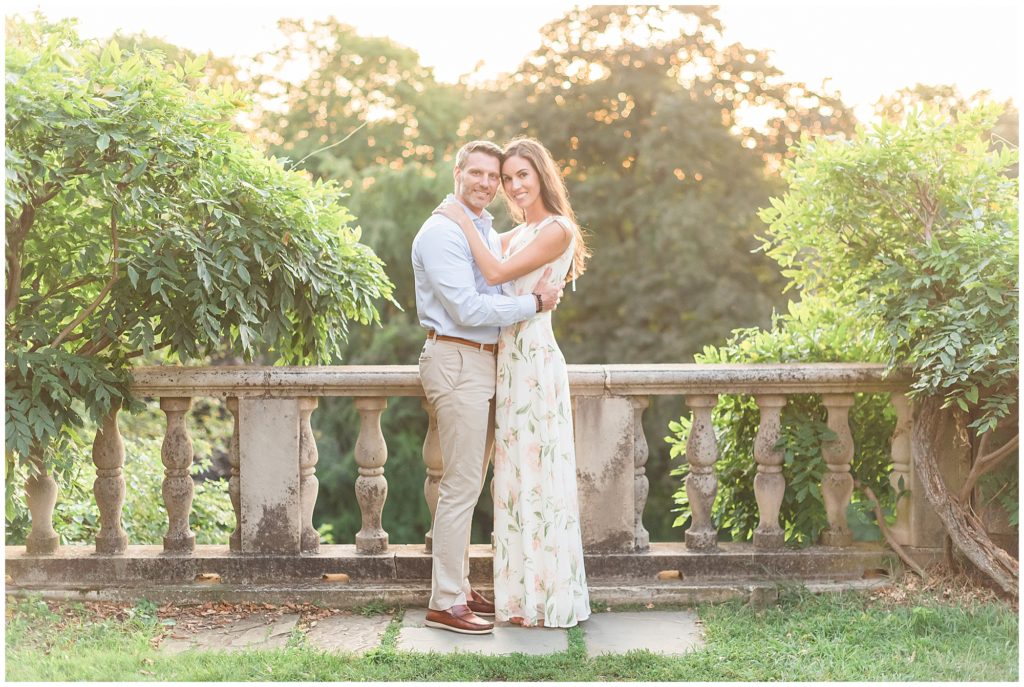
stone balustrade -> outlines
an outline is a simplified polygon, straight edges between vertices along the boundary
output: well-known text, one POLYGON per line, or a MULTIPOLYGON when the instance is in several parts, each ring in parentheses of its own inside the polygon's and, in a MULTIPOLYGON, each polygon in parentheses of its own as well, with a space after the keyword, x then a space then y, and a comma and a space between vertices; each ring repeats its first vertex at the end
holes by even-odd
MULTIPOLYGON (((646 471, 648 444, 641 421, 652 395, 679 396, 694 419, 685 452, 690 468, 686 484, 693 519, 683 538, 689 552, 713 555, 721 550, 711 513, 717 490, 715 466, 718 455, 711 414, 721 394, 753 395, 762 413, 752 457, 758 468, 753 486, 760 517, 752 545, 756 551, 783 550, 779 513, 785 490, 782 452, 775 447, 780 431, 780 415, 789 394, 819 394, 836 438, 822 447, 828 470, 820 485, 829 523, 819 542, 823 547, 848 548, 852 541, 845 514, 853 488, 850 466, 854 453, 848 415, 855 393, 890 393, 898 420, 892 442, 892 488, 910 488, 899 504, 894 532, 902 545, 924 552, 941 546, 941 531, 924 498, 915 492, 911 456, 911 407, 904 395, 905 383, 884 377, 882 366, 871 364, 649 365, 570 365, 582 530, 587 556, 645 552, 652 546, 642 520, 649 487, 646 471)), ((139 397, 157 398, 168 422, 161 455, 165 469, 163 497, 169 518, 162 553, 177 557, 195 555, 195 536, 188 528, 193 488, 189 470, 194 455, 186 416, 195 397, 222 397, 235 418, 228 454, 231 467, 229 491, 237 525, 225 545, 229 555, 316 557, 321 547, 311 520, 318 489, 316 474, 318 455, 310 421, 321 396, 352 396, 360 418, 354 456, 359 470, 354 491, 363 522, 353 544, 357 555, 374 556, 389 551, 388 535, 381 516, 387 496, 387 441, 380 428, 390 397, 423 397, 416 366, 266 367, 167 367, 139 367, 132 388, 139 397)), ((92 455, 98 472, 94 491, 102 524, 95 543, 95 555, 123 556, 129 543, 122 526, 124 445, 118 432, 116 407, 97 433, 92 455)), ((59 550, 51 519, 57 493, 52 479, 41 472, 26 484, 33 525, 23 556, 50 556, 59 550)), ((421 402, 430 422, 423 444, 424 496, 433 515, 442 464, 434 414, 425 399, 421 402)), ((428 532, 422 549, 429 553, 432 533, 428 532)))

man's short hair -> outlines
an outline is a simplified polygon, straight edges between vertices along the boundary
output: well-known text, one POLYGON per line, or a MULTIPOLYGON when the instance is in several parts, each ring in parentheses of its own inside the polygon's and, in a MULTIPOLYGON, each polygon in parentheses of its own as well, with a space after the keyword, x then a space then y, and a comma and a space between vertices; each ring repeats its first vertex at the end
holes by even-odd
POLYGON ((502 160, 502 149, 496 144, 492 142, 484 140, 475 140, 464 144, 458 151, 455 158, 456 166, 460 169, 464 169, 469 155, 474 152, 482 152, 492 156, 499 160, 499 164, 502 160))

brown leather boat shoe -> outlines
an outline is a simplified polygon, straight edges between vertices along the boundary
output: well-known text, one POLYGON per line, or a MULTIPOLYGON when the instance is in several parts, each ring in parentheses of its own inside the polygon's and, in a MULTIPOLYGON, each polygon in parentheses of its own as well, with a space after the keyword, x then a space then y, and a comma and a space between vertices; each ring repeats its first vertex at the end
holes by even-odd
POLYGON ((426 615, 425 626, 466 634, 488 634, 493 632, 494 625, 477 617, 467 605, 457 605, 443 611, 429 609, 426 615))
POLYGON ((472 589, 466 603, 472 612, 479 616, 484 616, 491 617, 495 616, 495 607, 494 603, 472 589))

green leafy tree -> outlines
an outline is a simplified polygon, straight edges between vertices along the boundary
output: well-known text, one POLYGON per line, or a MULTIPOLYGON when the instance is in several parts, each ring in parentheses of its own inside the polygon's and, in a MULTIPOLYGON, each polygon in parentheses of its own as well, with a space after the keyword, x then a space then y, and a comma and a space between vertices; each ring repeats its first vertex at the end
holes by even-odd
POLYGON ((377 256, 362 243, 336 183, 315 181, 260 154, 231 124, 243 101, 226 85, 215 90, 199 85, 204 58, 168 66, 159 54, 79 40, 71 23, 51 24, 14 17, 7 22, 6 85, 6 425, 8 474, 28 464, 69 471, 74 452, 62 450, 75 442, 85 415, 98 421, 116 404, 127 403, 132 359, 159 350, 186 360, 225 350, 247 358, 262 350, 283 363, 327 362, 340 350, 352 323, 379 323, 376 302, 389 300, 393 289, 377 256))
POLYGON ((912 87, 906 87, 879 99, 874 106, 876 114, 890 121, 903 122, 912 112, 926 107, 933 112, 938 111, 951 117, 987 104, 999 104, 1002 109, 991 132, 994 139, 993 146, 1007 143, 1017 146, 1019 139, 1019 113, 1011 100, 1000 102, 994 99, 988 91, 979 91, 969 96, 963 95, 955 85, 928 85, 919 83, 912 87))
POLYGON ((828 294, 861 315, 866 327, 875 327, 890 369, 905 369, 911 377, 910 394, 916 399, 915 436, 922 450, 915 453, 915 468, 922 477, 922 489, 942 521, 954 547, 1008 594, 1017 595, 1018 562, 991 541, 971 503, 977 480, 1016 453, 1019 362, 1018 182, 1009 172, 1017 162, 1017 149, 1004 144, 993 146, 990 134, 1002 111, 989 104, 960 112, 955 120, 934 110, 908 114, 904 123, 884 122, 870 129, 859 128, 853 141, 804 138, 783 175, 790 188, 760 214, 769 225, 765 247, 794 285, 805 294, 828 294), (972 447, 972 468, 959 493, 950 493, 936 466, 938 428, 953 425, 972 447))
POLYGON ((182 64, 202 65, 202 73, 190 73, 189 78, 203 85, 213 88, 222 88, 226 85, 235 92, 248 86, 243 80, 238 64, 232 58, 220 57, 209 51, 201 55, 190 50, 145 33, 133 34, 125 34, 118 32, 112 38, 122 50, 133 52, 142 51, 159 54, 167 65, 182 64))
POLYGON ((412 161, 430 165, 451 150, 453 134, 463 116, 464 105, 460 87, 436 82, 432 69, 421 65, 417 53, 386 38, 360 36, 354 28, 331 18, 321 21, 282 20, 278 25, 288 40, 284 47, 259 59, 259 91, 274 101, 264 104, 264 132, 273 153, 304 161, 302 166, 317 176, 352 181, 353 172, 375 165, 397 168, 412 161), (358 134, 338 150, 332 149, 358 130, 358 134))
MULTIPOLYGON (((940 112, 950 118, 955 118, 959 113, 971 110, 986 104, 998 104, 1002 110, 991 130, 987 134, 991 146, 996 147, 1007 145, 1017 147, 1019 143, 1019 112, 1011 100, 1001 102, 994 100, 988 91, 979 91, 970 96, 964 96, 955 85, 933 85, 917 84, 881 98, 875 104, 875 114, 889 121, 900 123, 905 122, 910 115, 926 107, 933 112, 940 112)), ((1007 175, 1018 176, 1018 165, 1014 164, 1007 169, 1007 175)))

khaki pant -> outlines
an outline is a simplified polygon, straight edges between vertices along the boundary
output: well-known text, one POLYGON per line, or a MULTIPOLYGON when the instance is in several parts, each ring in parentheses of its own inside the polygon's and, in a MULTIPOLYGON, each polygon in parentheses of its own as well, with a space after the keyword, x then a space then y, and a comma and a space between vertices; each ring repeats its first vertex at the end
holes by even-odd
POLYGON ((433 524, 432 555, 432 593, 428 606, 434 610, 445 610, 455 605, 465 604, 469 589, 469 550, 472 516, 481 492, 493 443, 494 408, 493 404, 496 382, 496 359, 495 354, 452 342, 427 340, 419 360, 420 375, 426 398, 435 411, 443 463, 433 524))

